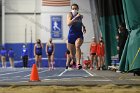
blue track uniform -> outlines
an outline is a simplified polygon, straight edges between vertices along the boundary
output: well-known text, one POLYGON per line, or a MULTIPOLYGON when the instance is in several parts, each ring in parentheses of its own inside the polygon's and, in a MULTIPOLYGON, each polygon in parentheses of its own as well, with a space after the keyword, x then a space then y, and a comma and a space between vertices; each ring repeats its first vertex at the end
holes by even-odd
MULTIPOLYGON (((76 19, 76 22, 75 22, 70 26, 69 27, 68 42, 68 43, 75 44, 75 42, 77 39, 78 38, 84 39, 83 38, 82 25, 83 25, 82 22, 82 18, 80 17, 76 19)), ((75 16, 72 15, 72 20, 75 16)), ((71 12, 71 14, 72 14, 72 13, 71 12)))
POLYGON ((14 51, 13 50, 9 50, 8 52, 8 56, 11 58, 14 58, 14 51))
POLYGON ((36 44, 36 55, 42 55, 42 45, 40 44, 36 44))
POLYGON ((6 50, 1 50, 0 52, 1 56, 5 56, 6 58, 7 52, 6 50))
POLYGON ((50 46, 49 44, 47 48, 48 56, 51 56, 53 51, 53 45, 51 44, 50 46))

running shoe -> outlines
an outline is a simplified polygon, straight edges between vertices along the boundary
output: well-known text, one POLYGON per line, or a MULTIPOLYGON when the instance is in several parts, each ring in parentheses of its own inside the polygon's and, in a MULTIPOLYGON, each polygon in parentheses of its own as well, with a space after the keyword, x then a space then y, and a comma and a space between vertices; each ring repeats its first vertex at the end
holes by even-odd
POLYGON ((77 67, 77 69, 82 69, 82 65, 80 64, 78 64, 77 67))

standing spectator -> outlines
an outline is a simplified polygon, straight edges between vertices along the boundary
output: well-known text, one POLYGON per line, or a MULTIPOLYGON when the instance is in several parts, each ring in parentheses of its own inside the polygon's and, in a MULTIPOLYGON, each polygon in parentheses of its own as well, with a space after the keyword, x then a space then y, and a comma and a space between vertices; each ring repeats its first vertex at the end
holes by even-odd
POLYGON ((127 31, 126 27, 124 23, 120 23, 119 25, 118 32, 116 38, 118 42, 117 50, 118 50, 119 57, 119 61, 120 61, 122 54, 125 44, 126 41, 128 36, 128 29, 127 31))
POLYGON ((97 52, 96 52, 98 57, 98 61, 97 70, 102 70, 104 65, 104 58, 105 54, 104 43, 102 39, 103 38, 101 38, 98 45, 97 46, 97 52))
POLYGON ((2 64, 2 68, 6 68, 6 60, 7 52, 5 48, 3 46, 0 52, 2 64))
POLYGON ((22 56, 21 56, 23 63, 23 67, 26 68, 27 68, 28 64, 28 50, 25 45, 23 45, 22 52, 22 56))
POLYGON ((39 67, 41 67, 42 59, 42 54, 43 44, 42 44, 40 39, 37 39, 35 44, 34 47, 34 52, 35 60, 37 67, 41 68, 39 67))
MULTIPOLYGON (((91 58, 90 70, 94 69, 93 68, 93 62, 95 62, 96 58, 97 45, 95 37, 93 37, 93 39, 90 45, 90 60, 91 58)), ((96 64, 97 64, 97 63, 96 62, 96 64)))
POLYGON ((49 70, 53 70, 54 68, 54 55, 55 47, 53 42, 52 44, 52 39, 50 38, 48 43, 46 43, 46 54, 48 58, 48 64, 49 70))
POLYGON ((13 68, 14 68, 14 52, 12 48, 10 48, 9 52, 8 50, 8 55, 10 63, 10 67, 13 68))

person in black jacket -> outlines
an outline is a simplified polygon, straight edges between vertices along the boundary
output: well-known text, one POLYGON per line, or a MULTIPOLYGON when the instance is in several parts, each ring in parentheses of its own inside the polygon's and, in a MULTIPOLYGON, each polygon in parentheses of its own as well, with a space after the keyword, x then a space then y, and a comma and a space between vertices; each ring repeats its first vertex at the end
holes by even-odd
POLYGON ((117 50, 118 50, 119 57, 119 61, 120 61, 124 47, 128 36, 128 29, 127 31, 125 23, 120 23, 118 28, 118 32, 116 38, 118 42, 117 50))
POLYGON ((27 49, 26 45, 23 45, 22 51, 21 58, 23 62, 23 67, 26 68, 28 67, 28 47, 27 49))

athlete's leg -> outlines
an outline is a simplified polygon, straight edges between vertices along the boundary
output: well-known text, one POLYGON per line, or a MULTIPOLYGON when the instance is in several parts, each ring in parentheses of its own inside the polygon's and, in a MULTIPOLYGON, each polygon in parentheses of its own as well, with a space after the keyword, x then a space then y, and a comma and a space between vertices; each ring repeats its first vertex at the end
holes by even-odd
POLYGON ((96 55, 95 60, 96 70, 98 67, 98 55, 96 55))
POLYGON ((91 62, 90 67, 93 67, 94 55, 92 54, 91 53, 90 58, 91 62))
POLYGON ((37 66, 38 67, 39 67, 38 63, 39 59, 39 56, 37 55, 35 55, 35 63, 37 66))
POLYGON ((101 58, 102 57, 98 56, 98 64, 97 62, 98 65, 97 70, 100 70, 101 64, 101 58))
POLYGON ((51 69, 51 58, 49 54, 48 56, 48 67, 50 71, 51 69))
POLYGON ((42 66, 42 55, 39 55, 38 64, 40 69, 42 66))
POLYGON ((11 68, 12 66, 12 58, 9 58, 10 66, 11 68))
POLYGON ((97 55, 95 55, 93 59, 93 66, 96 67, 97 65, 96 66, 97 62, 97 55))
MULTIPOLYGON (((76 52, 74 50, 75 49, 75 45, 73 44, 68 43, 68 49, 70 51, 70 56, 72 60, 72 62, 74 61, 75 55, 74 53, 76 52)), ((74 64, 72 63, 72 64, 74 64)), ((71 63, 70 63, 71 64, 71 63)))
POLYGON ((10 64, 10 65, 13 69, 14 65, 14 64, 13 60, 14 62, 13 58, 9 58, 10 64))
POLYGON ((67 70, 69 66, 70 67, 71 58, 70 54, 65 55, 67 56, 66 61, 66 68, 67 70))
POLYGON ((102 56, 101 59, 101 67, 103 67, 105 65, 104 60, 104 56, 102 56))
POLYGON ((100 59, 98 55, 97 59, 97 63, 96 65, 97 67, 96 66, 97 70, 100 70, 99 63, 100 59))
POLYGON ((25 56, 23 56, 22 59, 23 63, 23 67, 25 67, 25 56))
POLYGON ((76 55, 75 57, 76 53, 76 48, 74 46, 73 51, 73 56, 74 54, 73 62, 73 66, 75 69, 76 65, 76 55))
POLYGON ((12 61, 12 67, 14 67, 14 59, 13 57, 11 63, 12 61))
POLYGON ((52 54, 51 57, 51 68, 54 69, 54 54, 52 54))
POLYGON ((2 67, 5 68, 6 66, 6 57, 1 56, 3 57, 1 57, 2 63, 2 67))
POLYGON ((28 67, 28 56, 25 56, 25 67, 28 67))
POLYGON ((70 52, 68 48, 68 40, 66 40, 66 45, 67 49, 66 54, 66 68, 67 70, 70 65, 70 61, 71 57, 70 56, 70 52))
POLYGON ((3 60, 4 64, 5 69, 6 67, 6 58, 5 56, 3 60))
POLYGON ((75 43, 76 55, 77 66, 79 63, 80 65, 81 53, 81 48, 80 48, 83 42, 83 39, 79 38, 78 38, 75 43))

